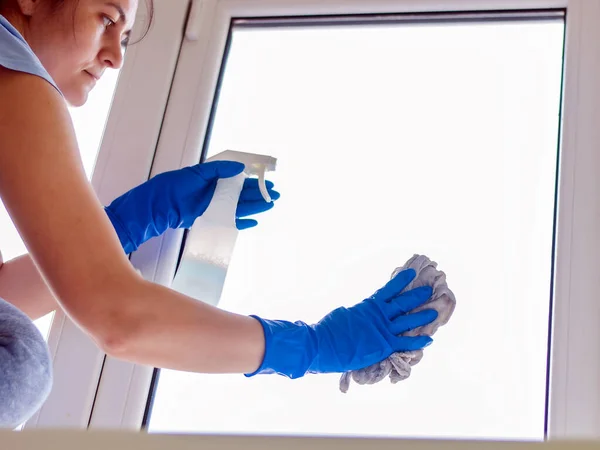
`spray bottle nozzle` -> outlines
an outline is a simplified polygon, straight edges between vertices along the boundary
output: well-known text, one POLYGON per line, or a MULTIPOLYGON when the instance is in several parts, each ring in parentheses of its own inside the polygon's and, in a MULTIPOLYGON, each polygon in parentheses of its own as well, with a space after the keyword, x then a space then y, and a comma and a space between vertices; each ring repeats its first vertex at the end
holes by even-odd
POLYGON ((226 150, 206 160, 206 162, 220 160, 235 161, 243 163, 245 166, 244 173, 249 176, 252 175, 257 175, 259 180, 259 187, 261 194, 266 202, 270 203, 272 200, 269 194, 266 186, 265 173, 268 171, 273 171, 276 169, 277 159, 273 157, 265 155, 228 150, 226 150))

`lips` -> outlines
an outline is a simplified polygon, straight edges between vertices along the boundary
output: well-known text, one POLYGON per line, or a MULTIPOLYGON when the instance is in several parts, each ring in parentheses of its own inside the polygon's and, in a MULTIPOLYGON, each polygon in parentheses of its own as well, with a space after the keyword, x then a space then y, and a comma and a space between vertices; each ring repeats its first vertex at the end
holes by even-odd
POLYGON ((84 70, 84 72, 94 79, 96 81, 98 81, 100 78, 100 76, 90 72, 86 70, 84 70))

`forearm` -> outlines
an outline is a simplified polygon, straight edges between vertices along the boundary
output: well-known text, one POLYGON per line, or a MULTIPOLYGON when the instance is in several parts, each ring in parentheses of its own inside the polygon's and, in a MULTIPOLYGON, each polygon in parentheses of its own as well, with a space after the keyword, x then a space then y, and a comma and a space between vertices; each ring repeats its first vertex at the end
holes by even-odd
MULTIPOLYGON (((111 327, 97 333, 107 337, 106 351, 117 357, 139 363, 177 370, 210 373, 251 373, 260 365, 264 351, 264 336, 260 323, 249 317, 232 314, 196 301, 164 287, 142 281, 122 300, 129 306, 114 314, 121 320, 114 320, 111 327)), ((6 262, 0 268, 0 297, 17 307, 34 321, 59 307, 56 299, 42 278, 29 255, 24 255, 6 262)), ((105 300, 105 304, 113 303, 105 300)))
POLYGON ((34 320, 44 316, 58 307, 56 299, 44 281, 29 255, 26 254, 6 262, 0 266, 0 297, 15 306, 34 320))
POLYGON ((115 357, 138 363, 177 370, 207 373, 250 373, 258 368, 262 360, 265 346, 263 329, 260 323, 253 318, 227 312, 185 296, 165 287, 141 280, 123 299, 122 306, 111 314, 113 330, 104 344, 104 350, 115 357))

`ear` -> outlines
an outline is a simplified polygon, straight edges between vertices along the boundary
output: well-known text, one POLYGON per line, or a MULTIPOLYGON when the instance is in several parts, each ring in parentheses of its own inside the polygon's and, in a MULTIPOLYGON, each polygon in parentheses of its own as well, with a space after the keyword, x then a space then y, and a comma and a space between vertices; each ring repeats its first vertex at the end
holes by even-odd
POLYGON ((21 13, 26 16, 32 16, 43 1, 41 0, 17 0, 18 7, 21 13))

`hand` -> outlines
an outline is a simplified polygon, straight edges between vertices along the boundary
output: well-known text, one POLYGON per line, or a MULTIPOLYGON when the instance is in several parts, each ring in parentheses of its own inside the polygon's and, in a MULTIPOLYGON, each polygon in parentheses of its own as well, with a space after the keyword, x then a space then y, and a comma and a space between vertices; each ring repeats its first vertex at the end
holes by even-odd
MULTIPOLYGON (((170 228, 190 228, 195 220, 205 212, 213 196, 218 179, 231 177, 240 174, 245 167, 242 163, 230 161, 213 161, 163 173, 134 188, 115 200, 105 209, 118 235, 126 253, 131 253, 150 238, 160 235, 170 228)), ((236 225, 238 229, 246 229, 257 225, 257 220, 240 218, 266 211, 274 206, 273 202, 268 203, 263 199, 258 186, 258 180, 254 178, 246 178, 236 210, 236 225)), ((281 195, 273 189, 273 182, 266 181, 267 189, 272 199, 277 200, 281 195)))
POLYGON ((246 376, 251 376, 261 373, 276 373, 292 378, 301 377, 307 373, 339 373, 363 368, 383 360, 395 352, 413 351, 424 348, 433 341, 427 336, 404 337, 398 335, 429 323, 437 319, 437 311, 426 309, 409 315, 410 311, 426 302, 432 294, 432 288, 426 285, 406 292, 402 292, 416 276, 415 270, 407 269, 398 274, 376 293, 362 302, 350 308, 337 308, 316 324, 310 326, 302 322, 271 321, 252 316, 261 322, 265 335, 265 353, 262 364, 257 371, 246 376))

